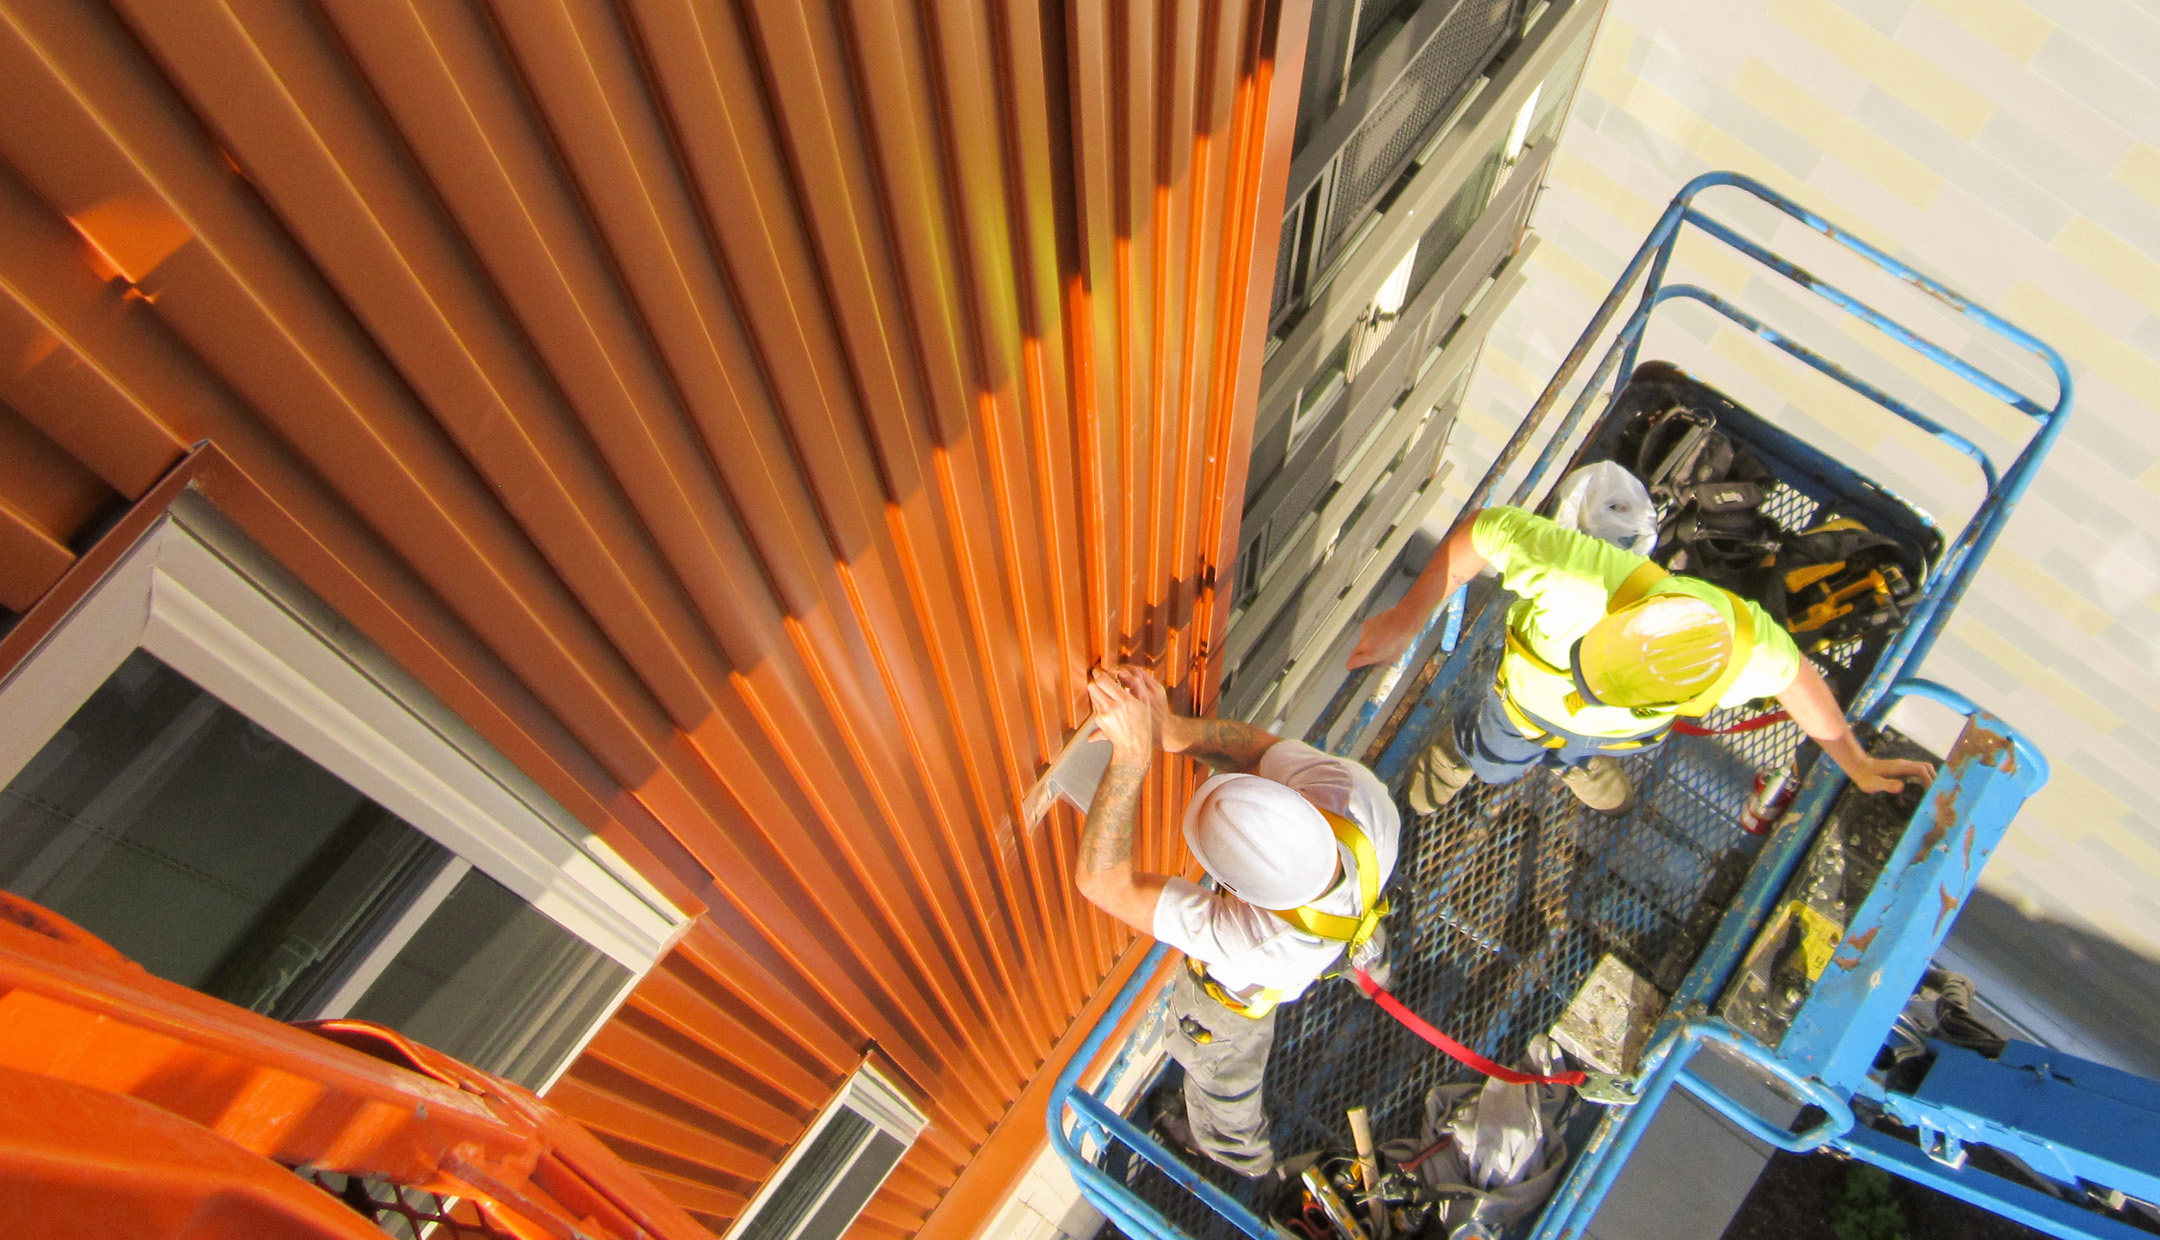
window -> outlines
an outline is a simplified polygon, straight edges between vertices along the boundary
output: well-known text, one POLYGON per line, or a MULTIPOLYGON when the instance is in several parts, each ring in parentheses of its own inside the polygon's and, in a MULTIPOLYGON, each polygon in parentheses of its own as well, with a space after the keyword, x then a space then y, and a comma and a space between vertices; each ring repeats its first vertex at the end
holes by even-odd
POLYGON ((792 1151, 727 1234, 729 1240, 839 1240, 927 1123, 927 1117, 877 1072, 865 1064, 797 1141, 792 1151))
POLYGON ((1374 294, 1373 299, 1351 328, 1346 363, 1346 375, 1353 383, 1391 332, 1403 308, 1416 261, 1419 242, 1414 243, 1374 294))
POLYGON ((1321 417, 1332 408, 1347 386, 1350 334, 1346 334, 1301 391, 1290 424, 1286 455, 1294 452, 1321 417))
POLYGON ((482 741, 194 499, 178 504, 0 686, 0 887, 46 906, 100 936, 159 976, 282 1020, 351 1015, 384 1023, 443 1051, 537 1089, 549 1084, 683 925, 685 917, 482 741))

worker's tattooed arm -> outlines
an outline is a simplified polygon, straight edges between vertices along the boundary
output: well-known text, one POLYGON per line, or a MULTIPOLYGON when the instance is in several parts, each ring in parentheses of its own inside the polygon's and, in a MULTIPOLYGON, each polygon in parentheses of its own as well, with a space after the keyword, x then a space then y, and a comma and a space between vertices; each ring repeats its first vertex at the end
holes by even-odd
POLYGON ((1279 741, 1279 737, 1251 725, 1228 719, 1173 717, 1164 731, 1164 749, 1183 752, 1218 772, 1254 773, 1263 754, 1279 741))
POLYGON ((1262 755, 1281 738, 1251 725, 1228 719, 1179 715, 1172 712, 1162 684, 1143 669, 1127 666, 1112 671, 1120 686, 1148 705, 1156 723, 1160 747, 1167 752, 1183 752, 1219 772, 1254 773, 1262 755))
POLYGON ((1114 757, 1101 778, 1087 814, 1079 849, 1079 870, 1082 875, 1104 873, 1129 864, 1141 789, 1150 765, 1146 758, 1114 757))
POLYGON ((1142 787, 1160 742, 1160 714, 1147 696, 1134 692, 1116 670, 1097 669, 1088 685, 1099 733, 1112 744, 1113 754, 1092 799, 1080 842, 1075 883, 1083 896, 1121 921, 1144 933, 1152 933, 1155 909, 1167 879, 1164 875, 1136 873, 1131 862, 1142 787))

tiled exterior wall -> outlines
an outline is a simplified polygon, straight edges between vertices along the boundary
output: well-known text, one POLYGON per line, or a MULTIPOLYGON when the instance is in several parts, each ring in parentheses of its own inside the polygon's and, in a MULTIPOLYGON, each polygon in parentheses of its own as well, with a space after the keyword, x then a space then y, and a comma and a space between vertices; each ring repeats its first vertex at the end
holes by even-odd
MULTIPOLYGON (((1954 944, 1979 957, 1995 953, 2000 975, 2044 1010, 2142 1003, 2131 975, 2160 959, 2160 757, 2160 418, 2160 7, 2144 0, 1797 0, 1613 0, 1532 226, 1544 237, 1524 291, 1493 332, 1455 437, 1456 489, 1465 491, 1530 403, 1673 192, 1694 174, 1719 166, 1753 174, 1971 295, 2060 348, 2074 368, 2079 398, 2069 429, 1926 666, 1926 674, 1964 690, 2034 736, 2054 762, 2054 780, 2026 810, 1992 864, 1954 944)), ((1644 354, 1676 360, 1758 410, 1810 434, 1926 508, 1973 502, 1964 460, 1861 413, 1747 338, 1683 311, 1644 354)), ((1943 405, 1894 347, 1868 348, 1833 324, 1824 305, 1698 248, 1683 266, 1773 316, 1821 327, 1861 371, 1943 405)), ((2049 383, 1999 359, 2003 372, 2045 398, 2049 383)), ((2151 1071, 2150 1047, 2113 1046, 2114 1057, 2151 1071)), ((1997 437, 2019 420, 1998 415, 1984 421, 1997 437)))

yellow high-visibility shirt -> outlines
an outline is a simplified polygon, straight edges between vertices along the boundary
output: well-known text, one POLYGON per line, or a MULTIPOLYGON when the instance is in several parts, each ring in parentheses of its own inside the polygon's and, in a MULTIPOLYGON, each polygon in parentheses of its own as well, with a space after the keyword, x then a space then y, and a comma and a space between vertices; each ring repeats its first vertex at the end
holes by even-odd
MULTIPOLYGON (((1538 655, 1560 668, 1569 667, 1572 645, 1606 615, 1610 595, 1646 558, 1518 508, 1497 506, 1486 509, 1472 525, 1472 542, 1478 553, 1499 571, 1504 585, 1519 597, 1507 620, 1538 655)), ((1672 715, 1643 716, 1628 708, 1593 706, 1572 712, 1564 700, 1575 687, 1571 677, 1555 676, 1511 651, 1503 656, 1502 677, 1517 705, 1530 714, 1572 732, 1589 736, 1627 736, 1647 732, 1672 715)), ((1718 702, 1727 707, 1784 692, 1798 674, 1801 656, 1789 634, 1752 601, 1740 600, 1753 615, 1754 648, 1746 665, 1718 702)), ((1651 594, 1678 593, 1705 600, 1731 625, 1734 597, 1710 583, 1675 573, 1651 588, 1651 594)))

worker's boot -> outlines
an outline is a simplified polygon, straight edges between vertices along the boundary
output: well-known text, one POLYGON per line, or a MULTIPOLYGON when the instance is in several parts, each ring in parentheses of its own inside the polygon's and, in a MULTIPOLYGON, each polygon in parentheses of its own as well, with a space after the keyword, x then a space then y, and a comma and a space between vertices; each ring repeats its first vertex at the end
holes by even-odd
POLYGON ((1406 798, 1411 808, 1419 814, 1431 814, 1447 804, 1475 777, 1472 768, 1459 753, 1452 724, 1443 724, 1434 740, 1412 764, 1406 784, 1406 798))
POLYGON ((1603 814, 1616 817, 1626 814, 1633 807, 1635 799, 1631 783, 1617 760, 1608 756, 1597 755, 1580 765, 1563 769, 1560 776, 1562 782, 1586 807, 1603 814))
POLYGON ((1205 1157, 1193 1132, 1182 1090, 1182 1076, 1172 1083, 1158 1086, 1153 1100, 1154 1114, 1153 1128, 1166 1144, 1195 1158, 1205 1157))

